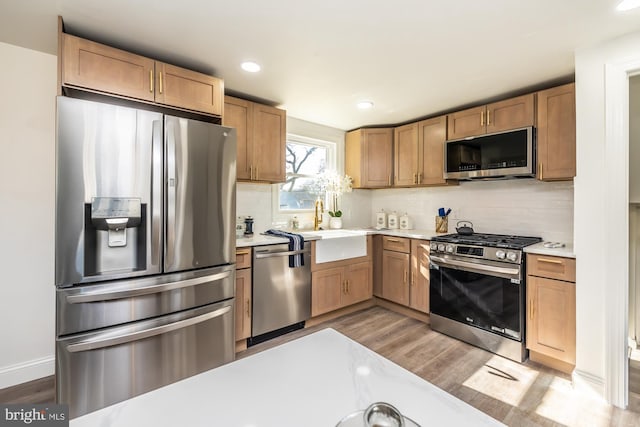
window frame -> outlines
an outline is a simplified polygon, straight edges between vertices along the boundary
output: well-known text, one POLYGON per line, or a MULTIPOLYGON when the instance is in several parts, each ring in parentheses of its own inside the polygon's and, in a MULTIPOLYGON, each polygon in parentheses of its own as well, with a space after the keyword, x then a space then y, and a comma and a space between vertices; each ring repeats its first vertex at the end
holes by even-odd
MULTIPOLYGON (((326 149, 326 155, 325 172, 337 171, 337 142, 324 140, 288 133, 286 137, 286 144, 290 142, 296 144, 320 147, 326 149)), ((279 183, 273 185, 272 197, 273 201, 272 203, 274 215, 294 215, 313 212, 313 208, 305 209, 280 209, 280 189, 283 183, 279 183)), ((285 172, 285 178, 294 175, 300 177, 314 177, 314 175, 300 174, 290 174, 285 172)), ((325 206, 327 201, 325 199, 325 206)))

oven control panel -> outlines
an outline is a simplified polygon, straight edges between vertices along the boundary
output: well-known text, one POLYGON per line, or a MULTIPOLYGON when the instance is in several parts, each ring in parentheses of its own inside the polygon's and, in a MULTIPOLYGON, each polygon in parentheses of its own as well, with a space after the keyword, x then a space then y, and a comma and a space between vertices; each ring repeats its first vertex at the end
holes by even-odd
POLYGON ((522 259, 522 251, 513 249, 477 246, 438 242, 430 242, 430 248, 431 252, 435 253, 455 255, 466 257, 504 262, 516 264, 520 264, 522 259))

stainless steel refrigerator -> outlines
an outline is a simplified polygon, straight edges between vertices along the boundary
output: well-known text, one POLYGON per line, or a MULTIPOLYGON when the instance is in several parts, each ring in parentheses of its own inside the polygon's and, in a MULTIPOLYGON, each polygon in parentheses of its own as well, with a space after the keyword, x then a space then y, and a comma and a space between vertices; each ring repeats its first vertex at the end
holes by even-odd
POLYGON ((69 403, 72 418, 232 361, 234 356, 235 218, 236 143, 234 129, 151 111, 58 96, 57 103, 56 227, 56 394, 58 403, 69 403))

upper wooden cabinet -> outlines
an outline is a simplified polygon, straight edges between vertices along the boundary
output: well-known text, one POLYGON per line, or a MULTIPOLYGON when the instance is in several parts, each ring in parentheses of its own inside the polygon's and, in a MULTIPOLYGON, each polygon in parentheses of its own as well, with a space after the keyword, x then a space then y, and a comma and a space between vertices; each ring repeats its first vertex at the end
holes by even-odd
POLYGON ((353 178, 353 188, 383 188, 392 186, 392 178, 393 128, 371 128, 369 129, 359 129, 347 133, 345 143, 346 148, 345 173, 353 178))
POLYGON ((444 168, 444 146, 446 139, 446 115, 435 118, 429 119, 395 128, 394 133, 394 186, 399 187, 434 185, 445 185, 449 183, 443 178, 444 168))
POLYGON ((62 34, 61 41, 61 82, 63 86, 80 88, 138 100, 157 103, 177 108, 218 116, 222 116, 223 81, 211 76, 163 63, 152 59, 67 34, 62 34))
POLYGON ((541 91, 537 93, 537 146, 538 166, 537 175, 538 179, 546 181, 561 180, 569 180, 576 176, 576 124, 575 101, 575 83, 561 86, 541 91))
POLYGON ((280 182, 285 180, 286 121, 286 111, 276 108, 228 96, 224 96, 225 110, 223 120, 223 125, 236 128, 237 132, 237 179, 241 181, 280 182))
POLYGON ((535 93, 525 95, 453 113, 448 115, 448 126, 447 139, 452 140, 523 127, 529 126, 533 126, 535 122, 535 93))

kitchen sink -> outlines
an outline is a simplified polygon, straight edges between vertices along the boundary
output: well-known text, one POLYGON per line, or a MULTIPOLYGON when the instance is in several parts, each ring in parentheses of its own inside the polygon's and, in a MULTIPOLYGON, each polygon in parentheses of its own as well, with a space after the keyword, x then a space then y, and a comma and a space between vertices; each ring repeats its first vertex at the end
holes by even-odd
POLYGON ((366 231, 354 230, 341 230, 324 230, 312 231, 301 233, 304 237, 319 236, 322 238, 316 241, 315 263, 323 263, 365 256, 367 256, 366 231))

